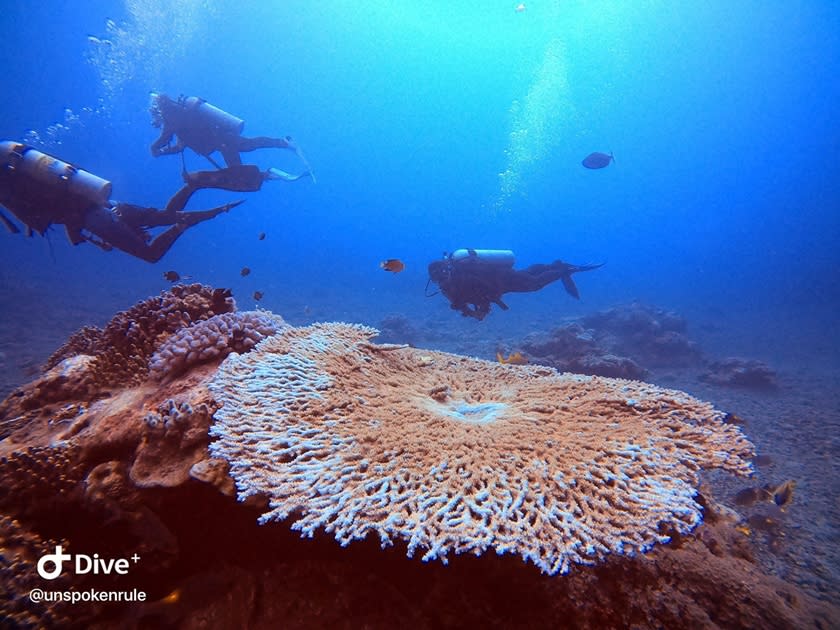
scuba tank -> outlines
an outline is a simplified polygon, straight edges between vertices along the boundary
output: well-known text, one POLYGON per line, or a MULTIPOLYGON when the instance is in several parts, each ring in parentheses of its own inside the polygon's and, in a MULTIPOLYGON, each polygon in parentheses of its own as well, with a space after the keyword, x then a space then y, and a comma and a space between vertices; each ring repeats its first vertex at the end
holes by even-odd
POLYGON ((241 119, 218 108, 208 103, 199 97, 191 96, 192 97, 183 98, 182 102, 185 108, 191 110, 202 125, 206 125, 221 131, 239 135, 243 130, 245 122, 241 119))
POLYGON ((513 266, 515 262, 515 257, 513 251, 509 250, 471 249, 462 248, 454 251, 449 255, 449 259, 456 263, 470 261, 474 261, 479 263, 509 267, 513 266))
POLYGON ((9 141, 2 141, 0 145, 0 167, 14 170, 45 187, 64 186, 69 193, 99 206, 109 206, 112 189, 112 183, 86 171, 25 145, 9 141))

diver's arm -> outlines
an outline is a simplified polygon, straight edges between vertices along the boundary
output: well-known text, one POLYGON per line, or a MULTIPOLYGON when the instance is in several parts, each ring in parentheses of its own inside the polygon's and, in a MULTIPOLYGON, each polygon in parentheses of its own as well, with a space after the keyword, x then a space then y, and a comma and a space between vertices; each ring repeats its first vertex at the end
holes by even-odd
POLYGON ((106 242, 91 234, 92 235, 85 235, 84 237, 86 241, 91 243, 95 245, 104 251, 113 251, 113 246, 106 242))
POLYGON ((175 133, 164 126, 159 137, 150 147, 151 153, 154 157, 182 152, 183 146, 179 138, 175 145, 169 146, 175 133))
POLYGON ((509 310, 509 307, 501 300, 501 296, 491 298, 491 301, 497 305, 503 310, 509 310))
POLYGON ((81 227, 76 225, 66 224, 65 227, 66 234, 68 238, 72 245, 77 245, 87 240, 81 232, 81 227))

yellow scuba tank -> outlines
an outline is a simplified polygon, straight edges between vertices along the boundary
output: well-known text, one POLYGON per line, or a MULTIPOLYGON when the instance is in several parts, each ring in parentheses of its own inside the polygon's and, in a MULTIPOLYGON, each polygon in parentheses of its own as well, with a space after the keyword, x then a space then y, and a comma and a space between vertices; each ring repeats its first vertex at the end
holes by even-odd
POLYGON ((471 249, 463 248, 452 252, 449 257, 452 261, 458 263, 470 261, 480 262, 484 264, 499 265, 499 266, 512 267, 515 262, 514 252, 509 250, 471 249))
POLYGON ((25 145, 9 141, 2 141, 0 145, 0 166, 18 171, 22 175, 34 180, 47 187, 64 186, 69 193, 98 205, 109 206, 112 189, 112 183, 84 170, 25 145))

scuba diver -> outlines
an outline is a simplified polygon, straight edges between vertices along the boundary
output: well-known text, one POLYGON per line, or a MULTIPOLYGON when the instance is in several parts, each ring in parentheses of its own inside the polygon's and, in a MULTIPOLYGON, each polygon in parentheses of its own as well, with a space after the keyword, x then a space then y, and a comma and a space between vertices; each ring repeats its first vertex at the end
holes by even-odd
MULTIPOLYGON (((107 251, 116 248, 150 263, 157 262, 189 227, 210 219, 239 205, 239 201, 204 211, 183 212, 184 208, 197 187, 186 185, 171 198, 163 210, 109 200, 113 185, 104 179, 20 143, 5 141, 0 143, 0 203, 24 225, 28 236, 35 232, 44 235, 53 224, 64 224, 68 239, 75 245, 88 241, 107 251), (155 237, 147 229, 161 226, 172 226, 155 237)), ((20 229, 0 211, 0 221, 11 233, 19 233, 20 229)))
POLYGON ((604 264, 577 266, 558 260, 550 264, 535 264, 523 269, 512 269, 515 262, 513 251, 507 250, 488 250, 458 249, 440 260, 434 261, 428 265, 429 281, 437 284, 441 293, 449 300, 451 309, 460 311, 463 316, 483 320, 490 311, 491 302, 505 310, 509 308, 501 299, 503 294, 511 292, 531 292, 536 291, 557 280, 562 282, 568 294, 579 300, 579 292, 571 277, 574 273, 596 269, 604 264))
POLYGON ((208 159, 217 169, 224 170, 210 155, 216 151, 220 151, 226 167, 236 167, 242 164, 240 153, 253 151, 262 148, 285 148, 295 151, 307 169, 295 177, 278 169, 269 169, 271 176, 264 179, 278 179, 293 181, 308 176, 315 179, 303 154, 290 136, 282 138, 264 137, 246 137, 241 135, 245 124, 243 120, 215 107, 199 97, 179 97, 177 101, 164 94, 152 93, 150 108, 153 126, 161 129, 160 137, 150 146, 153 157, 182 153, 187 147, 208 159), (177 141, 172 144, 173 136, 177 141))

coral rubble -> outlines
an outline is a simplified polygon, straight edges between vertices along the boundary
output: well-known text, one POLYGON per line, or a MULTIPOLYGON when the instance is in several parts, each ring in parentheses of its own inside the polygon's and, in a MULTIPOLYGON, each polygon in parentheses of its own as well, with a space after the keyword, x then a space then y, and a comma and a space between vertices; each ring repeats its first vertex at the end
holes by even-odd
POLYGON ((580 324, 572 323, 554 329, 547 335, 532 333, 522 342, 522 348, 538 363, 552 367, 559 371, 636 380, 644 378, 648 372, 631 358, 617 355, 599 345, 592 331, 584 329, 580 324))
POLYGON ((701 375, 700 379, 711 384, 752 389, 773 389, 777 387, 776 373, 767 365, 760 361, 731 357, 722 360, 713 362, 707 366, 707 371, 701 375))

